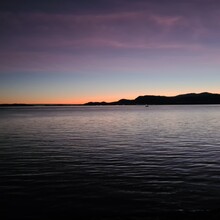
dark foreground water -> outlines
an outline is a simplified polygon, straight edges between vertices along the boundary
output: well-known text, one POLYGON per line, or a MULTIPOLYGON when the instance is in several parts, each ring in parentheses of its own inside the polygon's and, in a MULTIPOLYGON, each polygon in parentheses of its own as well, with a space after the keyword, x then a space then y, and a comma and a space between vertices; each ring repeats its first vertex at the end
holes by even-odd
POLYGON ((219 219, 220 197, 220 106, 151 106, 147 108, 140 106, 70 107, 0 107, 0 215, 7 219, 13 218, 28 219, 52 219, 56 217, 60 219, 120 219, 177 219, 176 216, 185 218, 203 216, 219 219))

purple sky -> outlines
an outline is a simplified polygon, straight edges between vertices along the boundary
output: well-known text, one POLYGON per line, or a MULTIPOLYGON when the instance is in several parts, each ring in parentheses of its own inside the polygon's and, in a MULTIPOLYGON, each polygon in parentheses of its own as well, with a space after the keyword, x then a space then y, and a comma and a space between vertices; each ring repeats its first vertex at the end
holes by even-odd
POLYGON ((158 95, 173 95, 190 92, 211 92, 220 93, 220 1, 214 0, 185 0, 181 1, 173 0, 90 0, 85 1, 45 0, 32 1, 28 0, 7 0, 0 3, 0 103, 83 103, 89 101, 113 101, 122 98, 134 98, 139 95, 153 94, 158 95))

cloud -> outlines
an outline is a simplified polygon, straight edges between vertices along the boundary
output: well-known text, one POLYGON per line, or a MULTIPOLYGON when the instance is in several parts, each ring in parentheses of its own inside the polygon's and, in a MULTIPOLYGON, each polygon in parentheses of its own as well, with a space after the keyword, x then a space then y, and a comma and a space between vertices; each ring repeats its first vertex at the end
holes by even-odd
MULTIPOLYGON (((25 46, 29 47, 32 41, 32 49, 36 46, 40 47, 41 43, 43 47, 50 48, 54 44, 55 48, 61 46, 73 46, 81 42, 86 41, 91 42, 91 46, 97 45, 98 47, 107 44, 108 48, 111 44, 113 48, 124 47, 122 42, 141 44, 152 44, 152 40, 161 40, 161 37, 167 38, 171 36, 173 33, 171 29, 174 29, 177 25, 181 25, 183 19, 179 16, 165 16, 155 15, 146 11, 147 12, 140 11, 142 12, 132 12, 114 13, 103 15, 104 14, 86 15, 74 15, 35 13, 23 13, 19 14, 5 13, 0 14, 0 22, 3 23, 5 28, 3 30, 8 39, 9 47, 17 44, 17 46, 25 46), (170 27, 170 33, 167 32, 167 27, 170 27), (164 34, 168 35, 170 36, 164 36, 164 34)), ((1 44, 4 48, 5 43, 1 44)), ((175 36, 170 40, 174 40, 175 36)))
MULTIPOLYGON (((170 0, 168 6, 162 1, 131 1, 122 0, 111 3, 109 1, 105 1, 109 9, 104 4, 100 4, 96 1, 94 7, 89 7, 79 2, 75 3, 77 10, 69 11, 65 12, 57 7, 56 10, 39 10, 44 2, 40 2, 37 10, 30 6, 23 10, 17 11, 16 13, 12 10, 1 10, 0 15, 0 24, 1 28, 0 43, 0 48, 2 52, 2 58, 6 64, 3 65, 8 68, 15 66, 19 66, 22 68, 26 65, 40 66, 41 62, 45 67, 47 62, 52 64, 54 62, 63 66, 70 66, 68 62, 74 64, 84 57, 109 57, 132 56, 138 59, 142 56, 148 57, 153 56, 160 56, 176 54, 180 56, 191 55, 198 55, 201 51, 205 52, 207 49, 219 47, 220 27, 220 10, 216 1, 205 1, 200 2, 195 0, 180 2, 170 0)), ((50 6, 46 1, 45 5, 50 6)))
POLYGON ((171 27, 174 26, 181 24, 183 19, 182 18, 181 16, 166 16, 152 15, 151 18, 154 22, 160 25, 165 26, 171 27))

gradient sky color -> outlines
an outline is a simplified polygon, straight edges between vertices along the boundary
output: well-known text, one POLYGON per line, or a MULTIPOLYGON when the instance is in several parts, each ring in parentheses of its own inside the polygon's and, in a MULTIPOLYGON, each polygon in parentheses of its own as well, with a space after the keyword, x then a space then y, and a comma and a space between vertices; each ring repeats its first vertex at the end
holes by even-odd
POLYGON ((24 0, 9 0, 0 2, 0 103, 84 103, 90 101, 115 101, 122 98, 133 99, 140 95, 174 95, 191 92, 207 92, 220 93, 220 0, 214 0, 118 0, 40 0, 36 1, 24 0))

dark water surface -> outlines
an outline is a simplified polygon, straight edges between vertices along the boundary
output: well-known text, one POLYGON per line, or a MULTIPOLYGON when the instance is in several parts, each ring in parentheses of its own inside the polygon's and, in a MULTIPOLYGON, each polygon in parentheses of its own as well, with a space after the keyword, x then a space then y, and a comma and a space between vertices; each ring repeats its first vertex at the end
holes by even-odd
POLYGON ((47 219, 55 217, 77 219, 85 216, 89 219, 102 219, 106 218, 119 219, 123 218, 127 219, 146 218, 146 216, 166 216, 170 213, 189 213, 193 215, 197 213, 214 213, 220 208, 220 105, 202 106, 151 106, 147 109, 143 106, 52 107, 0 107, 0 191, 1 213, 5 219, 14 217, 24 219, 47 219))

